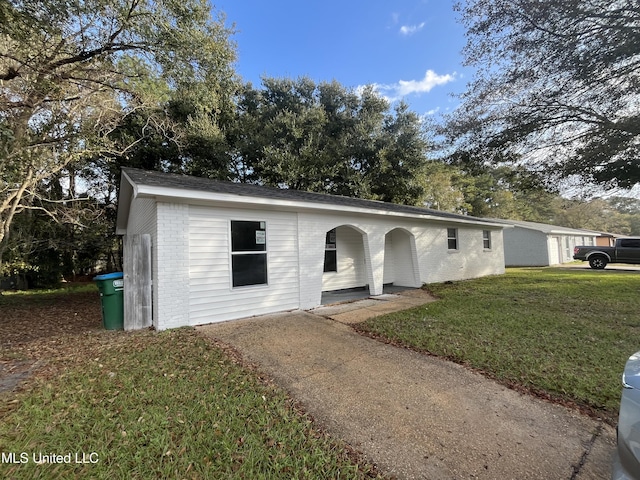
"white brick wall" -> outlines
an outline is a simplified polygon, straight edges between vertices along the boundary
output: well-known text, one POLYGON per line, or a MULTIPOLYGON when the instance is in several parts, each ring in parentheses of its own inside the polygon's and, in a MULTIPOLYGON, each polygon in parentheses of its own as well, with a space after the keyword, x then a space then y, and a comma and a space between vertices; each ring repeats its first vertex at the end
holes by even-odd
POLYGON ((307 309, 320 305, 322 289, 347 288, 348 284, 369 285, 372 294, 381 294, 386 264, 388 269, 386 277, 401 285, 428 283, 465 279, 504 272, 502 229, 492 229, 492 249, 483 250, 482 227, 459 225, 444 221, 430 221, 381 216, 332 213, 285 212, 217 207, 200 207, 149 200, 135 200, 128 233, 151 233, 153 246, 154 325, 160 330, 297 308, 307 309), (229 257, 228 232, 229 219, 267 221, 268 267, 269 285, 240 289, 230 288, 228 269, 229 257), (342 279, 323 282, 323 269, 325 233, 337 227, 350 246, 338 244, 338 257, 343 267, 352 261, 352 268, 342 279), (459 250, 454 252, 447 250, 447 227, 457 227, 459 250), (388 242, 385 263, 385 236, 388 242))
POLYGON ((420 270, 420 277, 423 283, 433 283, 469 279, 487 275, 500 274, 504 273, 504 261, 502 233, 500 229, 491 230, 492 249, 488 250, 483 249, 483 243, 482 230, 488 228, 480 226, 476 227, 442 223, 435 223, 419 228, 409 229, 415 234, 420 270), (447 227, 458 229, 458 250, 449 250, 447 243, 447 227))
MULTIPOLYGON (((367 215, 351 215, 300 213, 298 217, 300 245, 300 263, 301 275, 300 282, 301 308, 311 308, 320 304, 325 234, 328 230, 347 224, 363 233, 363 247, 367 268, 367 282, 373 295, 381 292, 384 275, 384 259, 385 235, 400 227, 415 238, 406 243, 416 251, 411 253, 411 257, 417 259, 416 271, 411 272, 401 282, 410 282, 412 272, 417 283, 435 283, 450 280, 459 280, 504 273, 504 257, 502 229, 459 225, 443 221, 419 221, 394 217, 379 217, 367 215), (454 252, 447 250, 447 227, 457 227, 459 249, 454 252), (488 250, 483 248, 483 229, 491 229, 492 248, 488 250)), ((406 256, 394 265, 395 269, 409 270, 406 256)))
POLYGON ((189 271, 188 216, 189 206, 184 204, 157 202, 157 227, 158 231, 155 251, 157 259, 156 275, 154 275, 154 292, 155 306, 154 313, 156 329, 161 330, 182 326, 189 324, 189 271))

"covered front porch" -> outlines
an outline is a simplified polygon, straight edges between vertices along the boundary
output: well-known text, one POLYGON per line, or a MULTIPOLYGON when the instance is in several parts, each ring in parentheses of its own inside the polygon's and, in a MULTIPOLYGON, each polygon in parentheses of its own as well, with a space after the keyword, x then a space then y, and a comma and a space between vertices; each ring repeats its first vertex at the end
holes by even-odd
MULTIPOLYGON (((371 297, 369 286, 364 286, 362 287, 348 288, 322 292, 321 303, 323 305, 329 305, 341 303, 351 302, 368 298, 378 298, 379 296, 371 297)), ((416 289, 413 287, 398 286, 391 284, 383 285, 383 295, 394 295, 407 290, 416 289)))

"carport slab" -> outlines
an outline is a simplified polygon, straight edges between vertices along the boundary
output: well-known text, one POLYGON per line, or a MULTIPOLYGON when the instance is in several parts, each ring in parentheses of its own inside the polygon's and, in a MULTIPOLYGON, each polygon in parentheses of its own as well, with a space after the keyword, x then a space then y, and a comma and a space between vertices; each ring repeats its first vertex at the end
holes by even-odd
POLYGON ((381 343, 356 333, 349 326, 306 312, 293 312, 200 327, 199 331, 234 346, 248 362, 254 363, 297 399, 329 434, 350 444, 379 466, 384 474, 402 479, 571 479, 586 480, 608 478, 615 433, 611 427, 569 409, 518 393, 454 363, 381 343))

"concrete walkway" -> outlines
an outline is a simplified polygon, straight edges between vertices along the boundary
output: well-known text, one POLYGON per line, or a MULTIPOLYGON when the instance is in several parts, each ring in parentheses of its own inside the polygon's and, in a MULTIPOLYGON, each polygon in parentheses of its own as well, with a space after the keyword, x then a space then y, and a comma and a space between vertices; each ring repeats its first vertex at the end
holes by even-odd
MULTIPOLYGON (((459 365, 378 342, 355 333, 350 326, 320 315, 338 316, 342 313, 317 310, 313 313, 299 311, 210 325, 198 328, 201 332, 234 346, 248 361, 256 364, 301 403, 323 428, 334 437, 347 442, 377 464, 384 474, 402 479, 605 479, 610 477, 610 460, 615 444, 615 429, 575 412, 510 390, 459 365)), ((376 307, 365 302, 351 307, 351 312, 376 307)), ((388 304, 397 303, 397 299, 389 299, 388 304)))

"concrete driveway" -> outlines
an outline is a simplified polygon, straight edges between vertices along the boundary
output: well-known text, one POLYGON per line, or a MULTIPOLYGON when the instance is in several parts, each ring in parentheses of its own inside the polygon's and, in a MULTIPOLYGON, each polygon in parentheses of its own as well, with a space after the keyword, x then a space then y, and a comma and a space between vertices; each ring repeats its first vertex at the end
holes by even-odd
POLYGON ((573 411, 510 390, 459 365, 378 342, 355 333, 349 325, 312 313, 298 311, 199 327, 201 332, 234 346, 249 361, 268 374, 306 409, 329 434, 350 444, 378 466, 384 474, 402 479, 605 479, 610 477, 610 460, 615 444, 614 428, 573 411))
MULTIPOLYGON (((608 271, 631 272, 640 272, 640 265, 624 264, 615 263, 611 263, 606 266, 604 270, 598 270, 601 271, 608 271)), ((592 270, 587 262, 583 262, 579 263, 573 263, 558 265, 553 266, 555 267, 577 269, 583 269, 592 270)))

